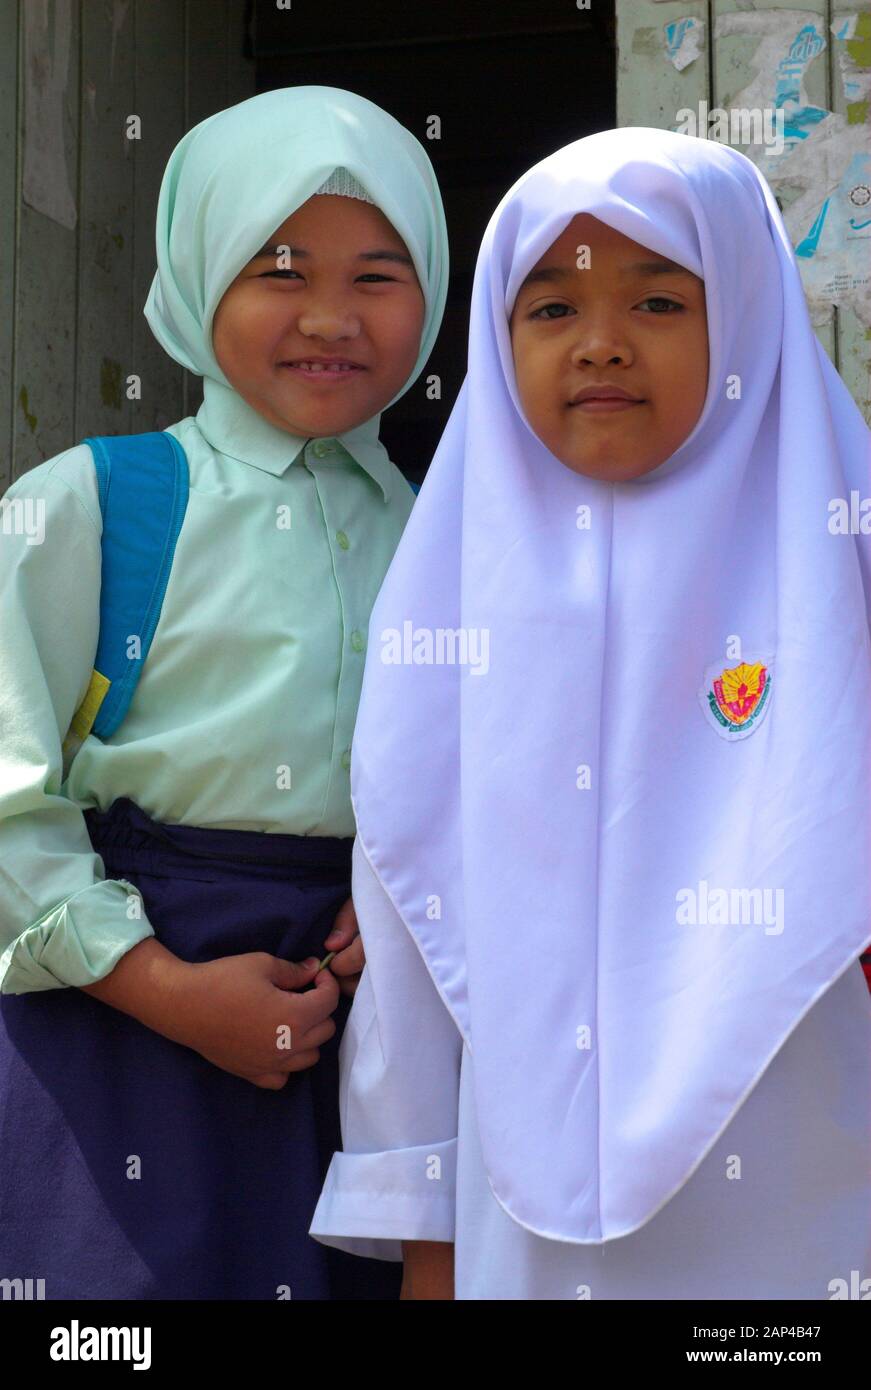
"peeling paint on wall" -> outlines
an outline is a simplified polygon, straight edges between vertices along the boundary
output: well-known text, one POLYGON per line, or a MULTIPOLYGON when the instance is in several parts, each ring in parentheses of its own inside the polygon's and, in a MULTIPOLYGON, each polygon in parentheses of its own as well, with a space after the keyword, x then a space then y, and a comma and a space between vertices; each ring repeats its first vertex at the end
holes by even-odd
POLYGON ((35 433, 37 424, 37 416, 30 412, 29 405, 28 392, 26 386, 21 386, 19 393, 19 402, 31 433, 35 433))
POLYGON ((102 401, 105 406, 114 408, 118 410, 122 409, 122 373, 121 364, 116 360, 104 357, 101 362, 100 373, 100 392, 102 401))
POLYGON ((114 63, 117 39, 125 21, 130 0, 113 0, 112 13, 112 27, 110 61, 110 81, 114 79, 114 63))
POLYGON ((841 16, 831 26, 844 92, 847 120, 849 124, 861 124, 869 120, 869 97, 871 93, 871 13, 865 13, 841 16))
POLYGON ((653 27, 638 27, 633 31, 631 52, 636 55, 653 56, 659 55, 662 50, 663 41, 661 31, 653 27))
POLYGON ((77 213, 66 163, 64 140, 64 116, 68 84, 72 27, 71 0, 32 0, 23 5, 25 57, 24 62, 24 135, 22 197, 26 204, 69 229, 75 228, 77 213), (53 14, 53 29, 49 37, 49 8, 53 14))

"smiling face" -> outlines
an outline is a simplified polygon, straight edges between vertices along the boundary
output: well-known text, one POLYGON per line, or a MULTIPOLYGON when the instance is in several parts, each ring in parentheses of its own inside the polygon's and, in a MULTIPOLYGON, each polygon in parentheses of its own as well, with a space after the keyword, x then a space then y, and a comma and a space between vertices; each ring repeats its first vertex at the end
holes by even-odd
POLYGON ((213 321, 212 346, 219 365, 235 390, 270 423, 305 438, 342 434, 378 414, 404 386, 417 360, 425 314, 425 301, 407 247, 380 209, 360 200, 336 195, 314 195, 278 227, 267 244, 243 269, 221 298, 213 321), (326 369, 329 362, 351 364, 350 369, 326 369))
POLYGON ((690 434, 701 413, 706 395, 709 363, 704 281, 588 214, 579 214, 545 253, 521 285, 509 322, 518 391, 529 425, 553 454, 572 471, 606 481, 629 481, 645 475, 669 458, 690 434), (622 401, 577 397, 593 388, 618 388, 631 398, 622 401), (580 248, 589 247, 588 269, 585 264, 580 248))

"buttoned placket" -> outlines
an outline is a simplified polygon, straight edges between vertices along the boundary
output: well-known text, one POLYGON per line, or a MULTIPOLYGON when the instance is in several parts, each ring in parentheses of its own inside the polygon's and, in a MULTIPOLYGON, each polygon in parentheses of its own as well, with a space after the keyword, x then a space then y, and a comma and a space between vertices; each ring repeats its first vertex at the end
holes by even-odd
POLYGON ((352 550, 353 541, 346 531, 335 526, 331 517, 329 473, 317 467, 318 462, 337 459, 346 452, 336 440, 317 439, 309 442, 304 451, 303 462, 314 481, 324 522, 325 532, 330 549, 334 576, 339 596, 342 628, 341 655, 330 773, 323 813, 325 819, 347 801, 352 738, 362 666, 365 656, 368 621, 358 610, 359 586, 346 583, 348 553, 352 550))

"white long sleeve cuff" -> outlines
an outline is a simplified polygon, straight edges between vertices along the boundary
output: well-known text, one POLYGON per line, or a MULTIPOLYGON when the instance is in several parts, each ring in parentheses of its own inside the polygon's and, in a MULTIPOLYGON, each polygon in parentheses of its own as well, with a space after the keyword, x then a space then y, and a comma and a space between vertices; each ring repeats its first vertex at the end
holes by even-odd
POLYGON ((457 1139, 434 1144, 368 1154, 338 1152, 334 1154, 309 1233, 320 1242, 362 1256, 393 1260, 402 1259, 401 1241, 410 1240, 453 1242, 455 1229, 456 1155, 457 1139))
POLYGON ((358 840, 354 845, 352 889, 366 961, 340 1048, 340 1113, 343 1150, 333 1156, 309 1233, 321 1242, 358 1255, 399 1261, 402 1240, 454 1241, 459 1076, 463 1041, 435 986, 415 942, 384 891, 358 840))

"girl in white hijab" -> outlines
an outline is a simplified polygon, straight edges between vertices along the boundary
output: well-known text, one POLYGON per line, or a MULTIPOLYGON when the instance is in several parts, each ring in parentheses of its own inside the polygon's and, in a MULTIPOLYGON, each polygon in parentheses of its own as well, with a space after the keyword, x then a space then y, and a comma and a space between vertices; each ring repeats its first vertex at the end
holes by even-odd
POLYGON ((869 496, 869 432, 812 331, 794 256, 774 197, 752 162, 727 146, 643 127, 608 131, 571 144, 527 172, 500 202, 484 235, 474 282, 467 377, 371 617, 368 659, 353 750, 354 896, 368 963, 342 1046, 343 1153, 335 1154, 311 1230, 318 1239, 356 1253, 406 1259, 405 1297, 474 1299, 857 1298, 871 1270, 871 1005, 857 958, 871 938, 871 661, 868 626, 871 544, 850 499, 869 496))

